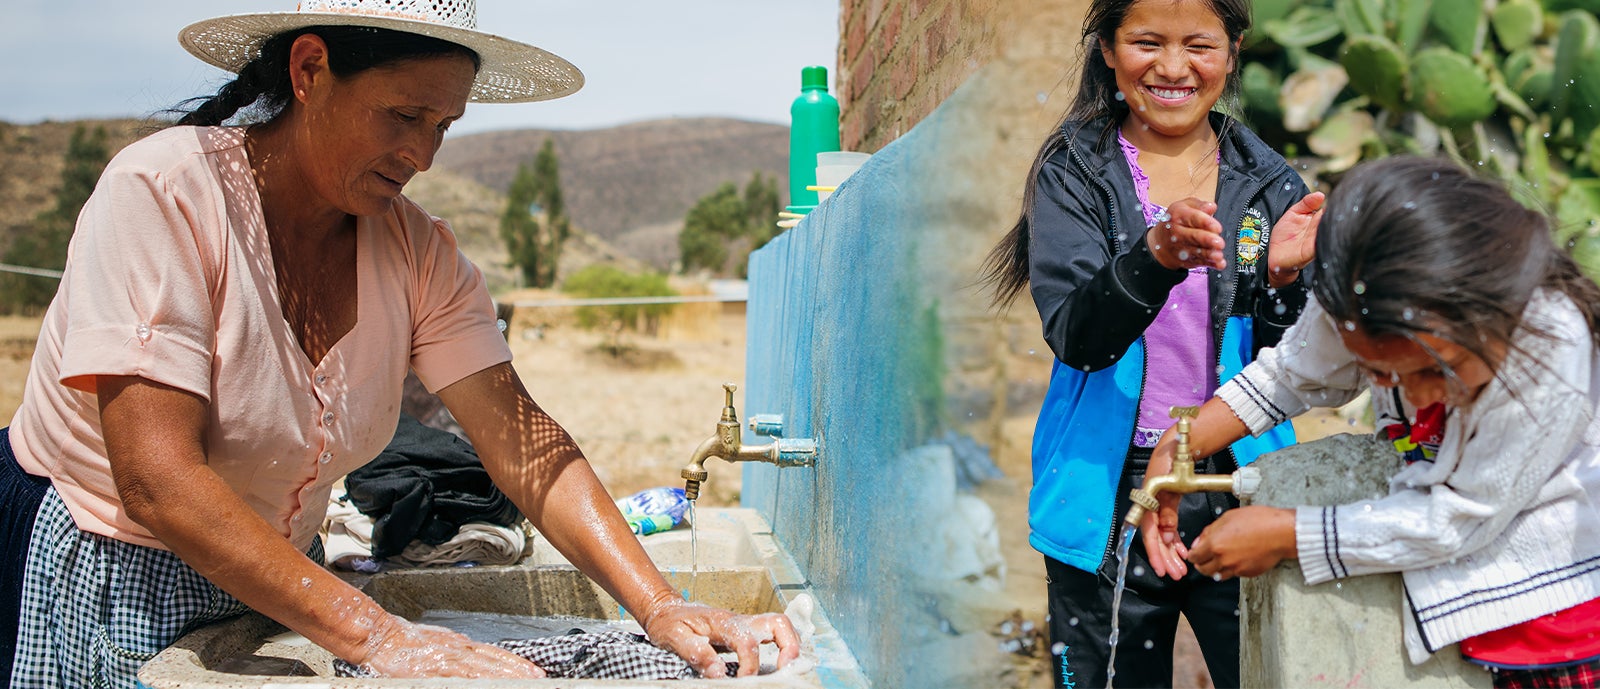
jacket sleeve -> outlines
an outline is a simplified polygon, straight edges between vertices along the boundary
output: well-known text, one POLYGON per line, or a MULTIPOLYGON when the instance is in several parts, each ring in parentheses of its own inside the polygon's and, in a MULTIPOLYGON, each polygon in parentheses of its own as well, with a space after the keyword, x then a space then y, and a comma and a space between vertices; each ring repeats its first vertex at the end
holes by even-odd
POLYGON ((1417 462, 1392 479, 1390 496, 1339 507, 1300 507, 1296 513, 1297 555, 1308 585, 1347 576, 1418 569, 1466 557, 1495 541, 1524 509, 1583 491, 1575 477, 1560 478, 1593 418, 1589 391, 1595 349, 1585 326, 1570 320, 1554 340, 1522 339, 1519 343, 1528 353, 1510 355, 1498 378, 1486 388, 1468 413, 1452 412, 1444 441, 1433 463, 1417 462))
POLYGON ((1171 289, 1186 277, 1186 271, 1167 269, 1156 262, 1146 246, 1143 227, 1116 229, 1136 241, 1128 252, 1113 257, 1108 234, 1112 213, 1103 195, 1073 170, 1065 150, 1044 162, 1035 184, 1033 205, 1029 210, 1031 292, 1040 313, 1045 340, 1062 363, 1084 371, 1100 370, 1114 364, 1155 318, 1171 289))
POLYGON ((1276 346, 1261 350, 1257 358, 1217 390, 1216 397, 1221 398, 1256 437, 1315 406, 1330 407, 1343 405, 1358 396, 1368 385, 1353 358, 1344 347, 1332 321, 1316 302, 1312 301, 1276 346))
MULTIPOLYGON (((1314 266, 1307 266, 1293 282, 1281 288, 1271 288, 1268 283, 1269 270, 1264 267, 1257 271, 1258 286, 1253 311, 1254 334, 1257 347, 1272 346, 1280 342, 1286 330, 1299 319, 1309 298, 1309 282, 1314 266)), ((1267 194, 1268 210, 1274 226, 1290 208, 1310 191, 1298 174, 1286 167, 1284 172, 1266 188, 1285 191, 1267 194)))

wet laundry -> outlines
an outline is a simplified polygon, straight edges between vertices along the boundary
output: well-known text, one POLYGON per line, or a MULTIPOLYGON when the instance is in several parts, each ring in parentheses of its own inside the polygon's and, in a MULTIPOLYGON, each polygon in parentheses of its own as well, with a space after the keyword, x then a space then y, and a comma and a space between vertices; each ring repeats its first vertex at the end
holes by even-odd
POLYGON ((392 442, 371 462, 350 474, 344 481, 350 502, 363 514, 373 518, 372 555, 377 560, 400 554, 415 540, 427 545, 441 545, 451 540, 465 523, 480 522, 502 526, 518 525, 524 518, 513 503, 494 485, 471 444, 448 432, 431 428, 402 413, 392 442))
POLYGON ((447 566, 468 563, 483 565, 510 565, 520 561, 528 555, 531 538, 525 529, 526 521, 510 527, 474 522, 462 525, 456 535, 444 543, 436 545, 413 541, 399 554, 382 561, 372 556, 373 519, 363 514, 345 499, 336 499, 330 502, 323 535, 329 566, 365 573, 375 573, 388 566, 419 567, 447 566))
MULTIPOLYGON (((687 662, 675 654, 652 644, 644 635, 621 630, 590 634, 576 629, 568 634, 531 639, 501 641, 493 644, 538 664, 551 678, 656 680, 669 679, 694 679, 700 676, 687 662)), ((341 677, 373 677, 369 670, 338 659, 335 663, 336 674, 341 677)), ((738 662, 725 661, 728 677, 734 676, 738 669, 738 662)))

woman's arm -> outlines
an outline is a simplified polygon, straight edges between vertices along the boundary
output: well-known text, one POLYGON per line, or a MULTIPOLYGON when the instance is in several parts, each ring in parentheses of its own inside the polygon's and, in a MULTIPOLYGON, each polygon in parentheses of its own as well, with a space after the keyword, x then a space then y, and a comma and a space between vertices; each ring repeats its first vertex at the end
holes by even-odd
POLYGON ((568 433, 532 400, 510 364, 497 364, 442 389, 437 393, 466 431, 493 480, 566 558, 598 583, 640 621, 653 641, 681 655, 706 676, 720 676, 723 670, 713 646, 734 650, 739 656, 741 676, 759 670, 758 645, 769 640, 778 645, 780 666, 798 656, 798 638, 789 620, 782 615, 744 616, 684 601, 659 573, 568 433))
POLYGON ((129 517, 144 527, 193 569, 241 602, 296 631, 341 658, 368 667, 385 676, 543 677, 538 667, 504 650, 476 643, 455 633, 415 626, 388 613, 366 596, 304 556, 257 514, 207 465, 204 439, 208 413, 207 402, 191 393, 135 376, 102 376, 96 381, 102 426, 115 483, 129 517))

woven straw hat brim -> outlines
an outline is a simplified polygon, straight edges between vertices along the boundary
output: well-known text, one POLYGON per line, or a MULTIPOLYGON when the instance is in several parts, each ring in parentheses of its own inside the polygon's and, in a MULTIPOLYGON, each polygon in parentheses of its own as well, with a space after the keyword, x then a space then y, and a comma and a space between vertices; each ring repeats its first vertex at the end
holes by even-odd
POLYGON ((576 67, 562 58, 540 48, 479 31, 408 19, 348 13, 278 12, 229 15, 205 20, 186 26, 179 34, 179 41, 186 50, 208 64, 236 73, 259 55, 264 41, 280 33, 315 26, 366 26, 424 35, 465 46, 480 55, 481 64, 469 100, 476 102, 516 103, 549 100, 572 94, 584 85, 584 77, 576 67))

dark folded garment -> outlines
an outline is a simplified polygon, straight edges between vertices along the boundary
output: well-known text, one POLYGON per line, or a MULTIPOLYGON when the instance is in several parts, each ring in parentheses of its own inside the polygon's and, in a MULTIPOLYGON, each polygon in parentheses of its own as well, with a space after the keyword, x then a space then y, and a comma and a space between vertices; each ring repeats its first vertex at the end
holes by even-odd
POLYGON ((494 485, 471 444, 448 432, 428 427, 402 413, 392 442, 371 462, 347 476, 345 483, 350 502, 362 513, 374 519, 372 557, 380 559, 399 554, 413 540, 436 546, 455 536, 463 523, 481 522, 510 527, 523 519, 515 505, 494 485))
MULTIPOLYGON (((625 631, 588 633, 576 629, 565 635, 519 640, 505 640, 493 644, 538 664, 552 678, 654 680, 699 678, 698 673, 684 660, 675 654, 654 645, 641 635, 625 631)), ((368 670, 341 660, 335 660, 335 674, 341 677, 373 677, 368 670)), ((738 662, 725 662, 728 677, 737 674, 738 662)))

